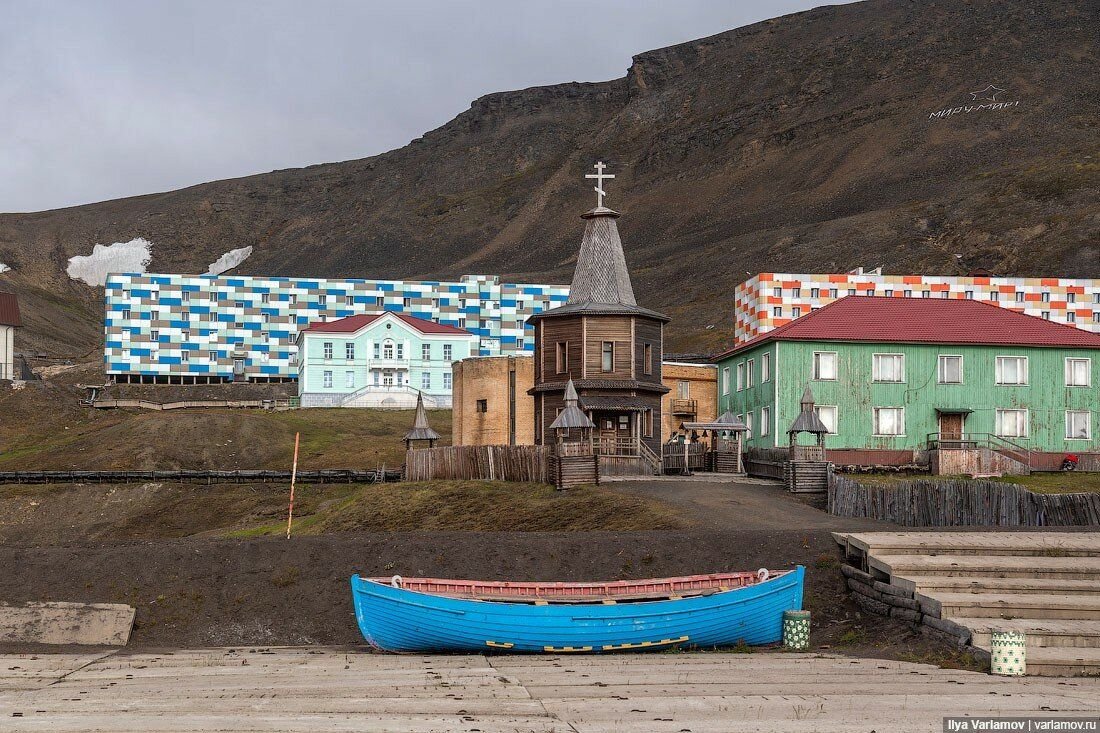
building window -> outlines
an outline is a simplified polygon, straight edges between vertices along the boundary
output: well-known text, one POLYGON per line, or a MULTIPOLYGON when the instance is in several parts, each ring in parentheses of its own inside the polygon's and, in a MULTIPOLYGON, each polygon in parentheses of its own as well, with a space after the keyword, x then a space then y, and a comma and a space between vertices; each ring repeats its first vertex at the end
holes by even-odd
POLYGON ((837 352, 813 352, 813 379, 821 381, 833 381, 837 379, 837 352))
POLYGON ((792 318, 796 318, 800 317, 802 310, 800 306, 793 306, 792 309, 792 318))
POLYGON ((261 363, 269 363, 270 359, 270 352, 260 352, 260 359, 261 363))
POLYGON ((1051 295, 1049 291, 1045 291, 1041 293, 1041 302, 1051 302, 1051 295))
POLYGON ((411 307, 412 303, 412 299, 407 297, 403 298, 403 307, 407 308, 411 307))
POLYGON ((746 439, 751 439, 753 436, 753 430, 754 414, 751 410, 745 414, 746 436, 745 434, 746 439))
POLYGON ((487 399, 480 399, 476 401, 476 412, 481 413, 487 413, 487 399))
POLYGON ((770 353, 761 354, 761 382, 768 382, 770 379, 770 353))
POLYGON ((555 371, 559 374, 566 373, 568 370, 568 342, 557 342, 555 353, 555 371))
POLYGON ((318 298, 318 305, 322 307, 326 306, 327 302, 327 296, 325 295, 319 295, 318 298))
POLYGON ((777 306, 778 307, 773 307, 772 314, 773 312, 773 317, 778 318, 782 317, 782 308, 777 306))
POLYGON ((443 344, 443 360, 447 362, 451 362, 452 360, 453 346, 450 344, 443 344))
POLYGON ((348 296, 345 296, 345 305, 350 307, 355 305, 354 304, 354 296, 350 295, 346 295, 348 296))
POLYGON ((1076 293, 1072 292, 1068 292, 1066 295, 1066 299, 1068 303, 1076 303, 1076 293))
POLYGON ((452 372, 445 372, 443 375, 443 386, 445 390, 451 390, 452 386, 452 372))
POLYGON ((961 384, 963 381, 963 357, 958 355, 940 355, 938 358, 938 370, 937 381, 941 384, 961 384))
POLYGON ((422 372, 421 377, 421 388, 425 390, 431 390, 431 372, 422 372))
POLYGON ((941 299, 947 299, 951 296, 950 295, 949 291, 944 290, 946 291, 941 291, 940 294, 941 299))
POLYGON ((431 345, 427 343, 422 344, 422 361, 431 361, 431 345))
POLYGON ((974 299, 974 291, 970 290, 966 290, 965 292, 964 290, 964 298, 970 300, 974 299))
POLYGON ((912 290, 908 289, 907 289, 905 290, 904 291, 904 297, 908 298, 912 297, 912 290))
POLYGON ((927 290, 923 290, 921 294, 922 298, 926 299, 931 297, 931 293, 927 290))
POLYGON ((999 301, 1000 297, 999 291, 993 291, 989 293, 989 299, 995 302, 999 301))
POLYGON ((400 360, 404 359, 404 343, 398 342, 396 345, 396 359, 400 360))
POLYGON ((210 361, 217 361, 218 357, 218 355, 217 351, 211 350, 208 357, 210 361))
POLYGON ((643 414, 643 436, 648 438, 653 437, 654 431, 653 411, 650 409, 646 409, 643 414))
POLYGON ((333 372, 329 370, 325 370, 323 373, 323 388, 332 388, 333 384, 333 372))
POLYGON ((121 311, 121 318, 124 320, 130 320, 131 318, 131 311, 128 309, 121 311))
POLYGON ((378 360, 381 356, 381 344, 377 342, 373 343, 373 358, 378 360))
POLYGON ((818 417, 828 430, 828 434, 837 435, 837 406, 816 405, 815 411, 818 417))
POLYGON ((746 388, 750 388, 753 386, 755 363, 753 359, 749 359, 746 364, 746 388))
POLYGON ((892 297, 894 293, 895 292, 891 289, 886 289, 884 292, 885 297, 892 297))
POLYGON ((769 435, 770 431, 770 408, 766 407, 762 407, 760 411, 760 428, 759 432, 761 437, 769 435))
POLYGON ((326 360, 331 360, 333 357, 333 342, 323 342, 323 358, 326 360))
POLYGON ((851 288, 847 290, 847 295, 852 296, 856 295, 856 289, 852 288, 851 288))
POLYGON ((744 388, 745 374, 745 362, 737 363, 736 370, 736 390, 741 392, 744 388))
POLYGON ((996 385, 1026 385, 1028 381, 1028 362, 1027 357, 1013 356, 997 356, 995 364, 995 371, 996 385))
POLYGON ((604 372, 609 372, 614 370, 614 342, 608 341, 602 342, 601 357, 601 370, 604 372))
POLYGON ((1068 323, 1072 323, 1076 322, 1076 314, 1072 311, 1066 313, 1066 319, 1068 323))
POLYGON ((878 407, 874 409, 873 420, 874 424, 873 428, 875 436, 899 436, 904 435, 904 408, 896 407, 878 407))
POLYGON ((1087 387, 1091 386, 1091 358, 1071 358, 1065 358, 1065 385, 1068 387, 1087 387))
POLYGON ((1023 291, 1015 291, 1015 302, 1022 303, 1025 299, 1025 295, 1023 291))
POLYGON ((383 307, 384 305, 384 296, 376 296, 375 299, 375 305, 378 307, 383 307))
POLYGON ((1066 428, 1065 438, 1068 440, 1091 440, 1091 412, 1087 411, 1075 411, 1071 410, 1066 412, 1065 420, 1066 428))
POLYGON ((782 288, 780 287, 774 287, 773 290, 773 296, 776 297, 782 297, 782 288))
POLYGON ((1041 317, 1045 320, 1050 320, 1050 312, 1045 310, 1041 312, 1041 317))
POLYGON ((383 343, 383 359, 392 360, 394 357, 394 342, 388 340, 383 343))
POLYGON ((1093 314, 1092 319, 1094 323, 1100 323, 1100 310, 1096 311, 1094 311, 1093 314))
POLYGON ((996 422, 995 427, 996 434, 1001 437, 1026 437, 1028 433, 1028 411, 1024 409, 997 409, 995 418, 996 422))
POLYGON ((793 288, 791 291, 792 297, 796 298, 800 298, 801 296, 801 288, 793 288))
POLYGON ((355 342, 345 342, 345 358, 350 361, 355 359, 355 342))
POLYGON ((653 349, 652 344, 646 343, 643 346, 643 372, 645 375, 649 375, 653 374, 653 349))
POLYGON ((181 351, 181 362, 189 362, 190 358, 190 352, 186 350, 181 351))
POLYGON ((730 392, 730 367, 724 367, 722 371, 722 393, 727 396, 730 392))
POLYGON ((264 304, 268 304, 270 301, 270 294, 268 293, 261 293, 261 303, 264 304))
POLYGON ((810 297, 813 298, 819 298, 820 296, 820 289, 818 288, 811 288, 810 291, 810 297))
POLYGON ((159 341, 159 330, 151 330, 150 335, 151 340, 155 342, 159 341))
POLYGON ((904 354, 873 354, 872 379, 876 382, 885 382, 900 383, 905 381, 904 370, 904 354))
POLYGON ((349 389, 353 389, 355 385, 355 371, 349 370, 345 372, 345 387, 349 389))

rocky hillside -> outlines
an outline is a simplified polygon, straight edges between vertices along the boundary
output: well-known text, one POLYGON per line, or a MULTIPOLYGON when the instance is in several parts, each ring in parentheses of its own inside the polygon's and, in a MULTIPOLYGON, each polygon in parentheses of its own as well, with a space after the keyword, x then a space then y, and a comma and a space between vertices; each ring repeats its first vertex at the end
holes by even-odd
POLYGON ((395 151, 370 158, 215 182, 175 191, 34 214, 0 215, 0 260, 14 269, 0 276, 0 288, 15 289, 24 298, 26 344, 67 354, 96 348, 101 293, 64 275, 69 256, 89 254, 94 246, 142 237, 153 243, 151 271, 200 271, 231 248, 255 247, 238 272, 290 275, 421 277, 487 272, 566 283, 592 196, 581 176, 596 158, 606 160, 616 174, 608 204, 624 213, 620 223, 640 302, 673 315, 671 349, 711 349, 729 337, 733 287, 752 272, 782 270, 840 270, 884 264, 886 271, 957 273, 983 268, 1000 273, 1100 277, 1100 6, 1093 2, 872 0, 788 16, 636 56, 625 77, 601 83, 572 83, 487 95, 446 125, 395 151))

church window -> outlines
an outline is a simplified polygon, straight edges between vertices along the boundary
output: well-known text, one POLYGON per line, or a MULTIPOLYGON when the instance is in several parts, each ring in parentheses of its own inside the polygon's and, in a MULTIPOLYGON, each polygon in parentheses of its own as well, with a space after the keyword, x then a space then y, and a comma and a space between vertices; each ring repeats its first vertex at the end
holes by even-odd
POLYGON ((643 373, 647 375, 653 374, 653 349, 652 344, 646 343, 643 346, 643 373))
POLYGON ((566 373, 568 370, 568 342, 558 342, 556 346, 555 372, 559 374, 566 373))
POLYGON ((614 365, 614 342, 610 341, 604 341, 602 344, 601 359, 601 370, 605 372, 613 371, 614 365))

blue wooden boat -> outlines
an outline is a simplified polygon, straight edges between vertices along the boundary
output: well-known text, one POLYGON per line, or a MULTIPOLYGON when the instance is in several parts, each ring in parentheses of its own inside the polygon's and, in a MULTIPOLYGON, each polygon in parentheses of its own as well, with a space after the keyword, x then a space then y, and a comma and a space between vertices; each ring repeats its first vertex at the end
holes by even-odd
POLYGON ((567 653, 612 652, 680 647, 707 648, 741 644, 758 645, 781 641, 783 611, 801 609, 805 568, 798 568, 779 572, 739 573, 606 583, 502 583, 452 580, 351 577, 351 584, 358 625, 368 644, 388 652, 483 652, 491 650, 518 652, 567 653))

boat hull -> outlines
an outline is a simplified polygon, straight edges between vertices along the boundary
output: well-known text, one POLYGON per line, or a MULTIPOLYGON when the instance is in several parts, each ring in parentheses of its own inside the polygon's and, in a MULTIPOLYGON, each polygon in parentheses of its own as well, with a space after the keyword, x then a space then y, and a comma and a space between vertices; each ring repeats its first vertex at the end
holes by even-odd
POLYGON ((517 603, 464 599, 407 590, 352 576, 351 584, 358 625, 368 644, 389 652, 483 652, 492 650, 542 653, 611 652, 679 647, 706 648, 741 644, 758 645, 781 641, 783 611, 801 609, 805 568, 799 567, 774 578, 742 588, 693 597, 624 603, 517 603))

